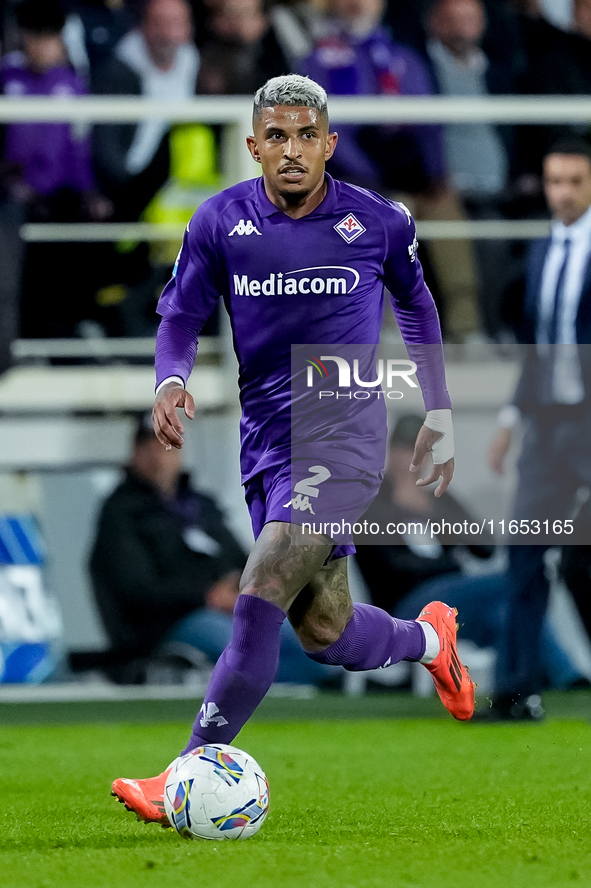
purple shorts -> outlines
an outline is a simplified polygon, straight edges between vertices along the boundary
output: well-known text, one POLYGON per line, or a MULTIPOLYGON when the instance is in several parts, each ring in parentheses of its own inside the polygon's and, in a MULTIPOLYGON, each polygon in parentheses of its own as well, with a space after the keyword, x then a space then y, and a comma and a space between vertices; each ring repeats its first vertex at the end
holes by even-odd
POLYGON ((251 519, 255 540, 266 523, 273 521, 287 522, 301 526, 311 534, 325 534, 336 543, 328 561, 356 553, 352 535, 359 532, 352 527, 369 507, 378 492, 382 477, 334 461, 315 458, 293 460, 264 470, 245 483, 245 496, 251 519))

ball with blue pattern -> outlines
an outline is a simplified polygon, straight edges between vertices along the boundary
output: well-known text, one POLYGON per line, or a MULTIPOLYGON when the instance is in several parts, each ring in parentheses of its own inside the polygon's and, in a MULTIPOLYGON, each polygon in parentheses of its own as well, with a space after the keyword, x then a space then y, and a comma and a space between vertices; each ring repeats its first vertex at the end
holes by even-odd
POLYGON ((252 756, 240 749, 224 744, 213 744, 200 747, 176 759, 172 766, 165 785, 164 804, 169 821, 180 836, 190 839, 241 840, 251 837, 260 829, 267 815, 269 806, 269 787, 265 773, 252 756))

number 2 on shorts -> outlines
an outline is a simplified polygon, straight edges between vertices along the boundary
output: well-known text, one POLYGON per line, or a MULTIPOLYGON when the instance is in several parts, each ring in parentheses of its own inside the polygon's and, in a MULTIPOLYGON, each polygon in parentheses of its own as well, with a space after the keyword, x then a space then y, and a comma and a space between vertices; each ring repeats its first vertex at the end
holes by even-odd
POLYGON ((298 494, 306 495, 313 498, 317 498, 319 494, 317 486, 332 476, 330 472, 325 466, 316 465, 311 467, 307 470, 316 474, 314 474, 297 482, 294 488, 294 492, 298 494))

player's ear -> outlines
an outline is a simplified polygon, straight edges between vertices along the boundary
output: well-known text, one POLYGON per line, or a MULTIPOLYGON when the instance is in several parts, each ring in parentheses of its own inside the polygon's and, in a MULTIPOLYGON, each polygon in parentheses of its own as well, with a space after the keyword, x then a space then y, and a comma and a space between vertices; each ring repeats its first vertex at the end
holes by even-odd
POLYGON ((325 152, 325 160, 329 160, 334 153, 338 140, 338 133, 335 132, 327 134, 327 138, 325 152))
POLYGON ((256 138, 253 136, 248 136, 246 139, 247 146, 254 160, 259 163, 261 162, 259 152, 257 147, 256 138))

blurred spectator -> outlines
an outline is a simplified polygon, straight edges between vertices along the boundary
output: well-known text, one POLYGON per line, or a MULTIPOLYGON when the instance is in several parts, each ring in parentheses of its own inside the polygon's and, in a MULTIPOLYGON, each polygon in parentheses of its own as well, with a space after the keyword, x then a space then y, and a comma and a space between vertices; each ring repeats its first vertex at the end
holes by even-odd
MULTIPOLYGON (((210 129, 188 124, 175 142, 180 127, 160 118, 152 118, 136 123, 98 124, 94 130, 94 161, 98 180, 115 205, 114 221, 177 221, 176 198, 185 203, 185 194, 171 195, 167 203, 173 215, 172 220, 162 216, 161 192, 173 174, 172 166, 201 164, 209 169, 215 166, 216 146, 210 129)), ((186 0, 148 0, 144 7, 139 28, 130 32, 116 46, 113 57, 96 74, 94 81, 96 92, 107 95, 136 95, 158 100, 179 101, 195 95, 200 54, 191 40, 192 28, 190 8, 186 0)), ((111 335, 143 336, 153 335, 156 327, 155 307, 158 291, 169 275, 169 269, 152 268, 149 243, 134 245, 105 246, 96 299, 101 309, 100 320, 111 335)), ((186 222, 194 209, 194 202, 186 218, 186 222)))
MULTIPOLYGON (((482 0, 486 15, 486 26, 482 41, 482 48, 491 62, 493 69, 493 76, 489 86, 492 92, 503 92, 502 87, 496 88, 494 74, 499 73, 503 80, 518 78, 524 70, 526 62, 521 40, 520 28, 516 13, 510 2, 503 0, 482 0)), ((425 24, 433 0, 417 0, 412 4, 404 3, 399 0, 391 0, 386 7, 385 22, 389 27, 395 39, 416 49, 422 56, 428 60, 427 46, 428 36, 425 24)), ((537 2, 537 0, 526 0, 526 2, 537 2)))
MULTIPOLYGON (((140 27, 126 35, 116 47, 112 58, 95 77, 95 92, 107 95, 142 95, 148 98, 178 101, 194 95, 199 64, 199 55, 191 41, 191 26, 190 8, 185 0, 147 0, 140 27)), ((161 119, 151 119, 134 124, 126 123, 104 124, 94 128, 94 156, 97 175, 105 192, 114 202, 116 220, 135 221, 157 191, 166 182, 169 172, 169 122, 161 119)))
MULTIPOLYGON (((575 0, 569 13, 569 28, 557 27, 556 16, 549 18, 549 11, 540 0, 513 0, 512 5, 517 8, 522 41, 527 61, 527 69, 521 81, 521 91, 527 94, 574 95, 591 94, 591 2, 587 0, 575 0)), ((519 215, 545 215, 541 178, 543 158, 551 146, 568 132, 576 137, 590 131, 587 123, 567 127, 563 124, 551 124, 543 126, 521 126, 517 128, 518 142, 518 168, 534 200, 523 208, 519 215)))
MULTIPOLYGON (((3 161, 5 189, 10 197, 23 205, 26 218, 33 222, 72 222, 104 219, 111 211, 110 203, 97 192, 91 166, 88 134, 68 123, 27 122, 8 124, 5 129, 3 161)), ((90 309, 90 289, 84 283, 85 275, 77 275, 78 267, 88 269, 88 253, 83 245, 31 244, 27 250, 22 288, 21 327, 24 336, 60 336, 72 334, 78 321, 87 316, 90 309), (60 279, 59 297, 50 303, 46 296, 48 283, 55 286, 60 279)), ((64 13, 59 3, 52 0, 26 0, 17 7, 17 16, 22 38, 23 52, 11 52, 1 61, 0 74, 2 93, 15 99, 25 95, 56 97, 85 95, 86 88, 69 63, 61 34, 64 23, 64 13)))
MULTIPOLYGON (((483 0, 486 12, 487 25, 482 44, 484 52, 500 66, 516 74, 525 64, 521 48, 519 29, 512 0, 483 0)), ((427 42, 428 38, 425 27, 425 18, 432 0, 415 0, 413 4, 400 0, 390 0, 387 6, 384 21, 390 29, 395 40, 412 47, 423 56, 427 57, 427 42)), ((539 0, 516 0, 517 3, 537 3, 539 0)))
MULTIPOLYGON (((324 5, 324 0, 279 0, 279 2, 266 2, 262 4, 262 11, 276 36, 284 56, 291 65, 295 60, 308 55, 312 48, 312 36, 316 24, 321 17, 321 11, 324 5)), ((189 0, 192 9, 195 26, 194 41, 200 50, 212 37, 210 26, 213 17, 220 7, 220 0, 189 0)))
MULTIPOLYGON (((542 21, 539 0, 480 0, 485 14, 485 28, 479 45, 487 59, 486 82, 488 91, 493 94, 503 94, 523 91, 531 51, 528 45, 531 30, 537 32, 537 24, 542 21)), ((432 63, 427 47, 429 39, 428 28, 429 13, 434 0, 418 0, 412 5, 393 0, 387 6, 385 21, 396 39, 415 48, 432 68, 432 63)), ((512 171, 518 176, 522 171, 517 162, 520 158, 513 144, 515 140, 513 134, 511 139, 512 171)), ((538 181, 520 183, 523 187, 536 188, 536 194, 541 194, 538 181)), ((530 172, 531 165, 526 157, 525 171, 530 172)), ((513 214, 523 215, 521 208, 516 207, 513 214)), ((540 210, 537 203, 534 210, 540 210)), ((523 197, 521 187, 519 197, 523 197)), ((544 26, 550 28, 544 20, 544 26)))
POLYGON ((208 24, 208 37, 201 47, 201 62, 198 80, 198 92, 208 94, 232 95, 243 94, 251 95, 270 78, 289 73, 289 66, 283 54, 274 32, 262 8, 261 0, 220 0, 212 11, 208 24))
MULTIPOLYGON (((357 549, 356 558, 368 587, 373 604, 402 619, 414 619, 428 600, 443 600, 458 608, 462 639, 471 641, 480 647, 499 648, 510 597, 510 577, 506 571, 465 571, 464 566, 471 556, 480 560, 490 558, 494 551, 492 536, 484 533, 481 539, 459 534, 441 533, 434 538, 416 531, 416 526, 428 522, 471 523, 474 519, 457 499, 448 493, 440 499, 435 499, 430 491, 416 486, 416 480, 408 471, 422 417, 407 414, 400 417, 390 437, 386 475, 378 496, 364 517, 369 523, 374 522, 383 528, 393 523, 408 528, 407 534, 387 535, 393 541, 385 545, 371 545, 371 536, 356 540, 357 549)), ((557 642, 547 622, 541 638, 541 658, 553 686, 571 686, 581 677, 557 642)))
MULTIPOLYGON (((132 454, 124 479, 103 504, 90 560, 90 572, 97 606, 114 652, 120 652, 122 663, 157 652, 164 643, 175 642, 204 652, 210 661, 215 662, 230 640, 232 629, 232 611, 238 595, 240 575, 246 561, 246 554, 226 525, 222 514, 214 500, 196 490, 182 469, 180 450, 167 451, 156 439, 150 423, 143 420, 138 423, 134 438, 132 454)), ((278 681, 318 683, 335 671, 306 658, 287 620, 283 629, 278 681)))
POLYGON ((110 58, 116 45, 137 23, 137 16, 134 4, 124 0, 68 0, 67 5, 68 14, 64 31, 64 38, 70 58, 77 71, 85 77, 94 92, 94 75, 110 58))
MULTIPOLYGON (((542 160, 549 144, 558 138, 557 131, 545 126, 524 124, 515 127, 515 174, 514 191, 521 195, 521 202, 514 201, 514 215, 518 217, 530 216, 536 218, 544 215, 546 209, 543 195, 541 178, 542 160)), ((540 62, 555 45, 563 40, 564 32, 548 21, 540 0, 508 0, 518 26, 525 65, 519 77, 519 92, 525 94, 532 93, 537 94, 540 90, 540 85, 536 81, 540 62)))
POLYGON ((296 70, 299 60, 309 55, 313 49, 314 39, 321 27, 323 2, 306 2, 306 0, 285 0, 271 5, 267 12, 268 16, 284 55, 290 64, 290 70, 296 70))
MULTIPOLYGON (((105 203, 96 199, 95 186, 91 168, 88 137, 77 133, 74 127, 67 123, 45 123, 29 122, 8 124, 5 135, 4 160, 13 167, 10 185, 12 192, 27 202, 30 218, 43 220, 70 213, 72 204, 78 203, 80 212, 94 218, 102 218, 108 210, 105 203)), ((7 96, 17 98, 24 95, 70 96, 87 94, 86 88, 70 66, 61 34, 65 18, 59 3, 52 0, 26 0, 17 9, 23 44, 23 52, 9 53, 2 61, 0 72, 2 91, 7 96)))
MULTIPOLYGON (((433 0, 426 20, 429 39, 427 49, 439 91, 443 96, 489 96, 491 81, 500 93, 514 92, 514 84, 493 66, 481 47, 486 25, 485 7, 481 0, 433 0)), ((504 218, 502 212, 509 172, 508 152, 497 128, 491 124, 483 122, 470 124, 454 123, 445 125, 445 150, 449 173, 456 189, 460 194, 469 217, 476 220, 504 218)), ((502 322, 501 314, 502 296, 507 284, 505 276, 510 265, 510 249, 507 240, 476 240, 475 249, 479 268, 481 313, 485 332, 495 339, 501 334, 502 322)))
POLYGON ((528 84, 530 92, 542 94, 591 94, 591 0, 575 0, 573 10, 573 30, 570 34, 546 24, 538 25, 538 32, 546 36, 534 65, 529 72, 528 84))
MULTIPOLYGON (((383 0, 330 0, 322 36, 317 40, 314 52, 300 63, 300 70, 322 84, 330 95, 385 95, 392 96, 432 94, 433 86, 427 66, 416 52, 392 40, 380 24, 384 8, 383 0)), ((417 219, 455 219, 462 216, 455 195, 447 186, 442 129, 437 125, 338 125, 339 149, 326 168, 340 178, 382 192, 397 193, 406 202, 417 219)), ((447 242, 444 247, 436 241, 428 245, 428 252, 438 285, 444 330, 448 338, 461 339, 478 328, 473 266, 470 249, 463 242, 447 242)))
MULTIPOLYGON (((331 0, 321 36, 317 41, 313 53, 300 64, 302 71, 324 86, 330 95, 429 95, 433 90, 428 70, 419 56, 410 49, 392 41, 380 25, 384 5, 382 0, 331 0)), ((440 185, 446 176, 441 129, 436 126, 368 126, 348 125, 339 127, 339 151, 330 165, 335 173, 357 184, 379 190, 390 189, 417 193, 440 185)))
MULTIPOLYGON (((97 604, 112 646, 132 652, 150 651, 164 637, 176 637, 174 625, 190 614, 211 617, 210 611, 216 614, 218 622, 226 629, 226 620, 221 616, 231 614, 238 592, 238 578, 246 560, 245 552, 227 528, 215 503, 192 487, 187 475, 182 473, 180 453, 167 451, 158 442, 148 424, 141 421, 136 429, 131 457, 124 479, 103 505, 90 561, 91 576, 97 604)), ((209 629, 205 630, 205 638, 197 637, 198 619, 193 615, 194 646, 205 651, 209 629)))

